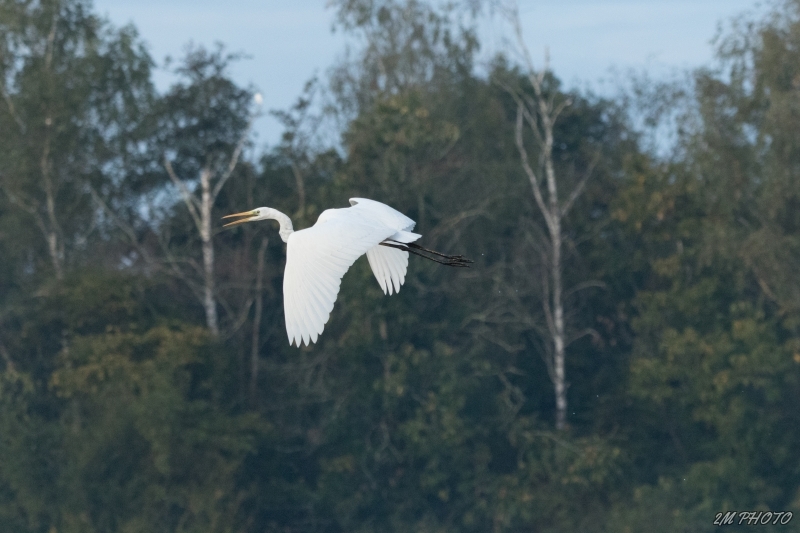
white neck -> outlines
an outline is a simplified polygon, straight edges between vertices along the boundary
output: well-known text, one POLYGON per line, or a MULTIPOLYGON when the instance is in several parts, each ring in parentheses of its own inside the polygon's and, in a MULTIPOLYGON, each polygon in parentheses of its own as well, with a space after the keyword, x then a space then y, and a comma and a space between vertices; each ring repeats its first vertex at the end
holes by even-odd
POLYGON ((290 218, 282 212, 272 208, 268 208, 268 212, 266 218, 275 220, 279 222, 280 226, 279 234, 284 243, 288 242, 288 238, 293 232, 293 226, 290 218))

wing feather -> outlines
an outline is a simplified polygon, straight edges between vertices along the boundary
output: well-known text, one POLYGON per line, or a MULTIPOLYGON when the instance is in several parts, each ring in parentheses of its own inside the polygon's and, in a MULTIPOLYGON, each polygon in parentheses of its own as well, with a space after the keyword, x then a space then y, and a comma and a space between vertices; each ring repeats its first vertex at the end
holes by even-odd
MULTIPOLYGON (((296 313, 291 314, 285 313, 286 326, 290 341, 290 346, 296 335, 302 328, 300 327, 299 318, 296 313)), ((284 308, 296 308, 295 295, 293 291, 288 292, 284 290, 284 308)), ((284 287, 286 283, 284 279, 284 287)))
POLYGON ((408 264, 408 252, 394 248, 379 245, 374 247, 367 252, 367 256, 375 276, 384 293, 390 295, 394 292, 399 292, 400 288, 404 282, 408 264))
MULTIPOLYGON (((395 292, 399 292, 401 286, 404 281, 407 265, 407 255, 404 257, 396 257, 394 254, 387 257, 387 262, 392 275, 391 280, 395 288, 395 292)), ((399 251, 403 254, 407 254, 407 252, 399 251)))
POLYGON ((300 278, 301 286, 298 291, 301 296, 300 301, 304 301, 309 304, 300 308, 300 315, 305 328, 302 337, 304 341, 308 345, 308 335, 315 342, 328 318, 333 306, 329 291, 327 299, 322 293, 321 287, 325 285, 326 280, 329 284, 331 278, 324 279, 323 275, 315 265, 311 262, 309 276, 300 278))
POLYGON ((291 234, 288 241, 286 267, 284 277, 284 302, 287 333, 290 344, 297 344, 315 342, 328 320, 339 291, 342 277, 357 258, 375 247, 382 241, 395 233, 396 229, 358 211, 346 209, 341 213, 334 213, 312 227, 291 234))
POLYGON ((389 286, 387 282, 389 275, 383 256, 379 252, 380 247, 374 247, 367 252, 367 256, 371 269, 383 291, 385 294, 389 294, 389 286))
POLYGON ((355 209, 367 212, 373 217, 380 220, 387 225, 393 227, 397 230, 405 230, 409 231, 414 228, 415 222, 411 219, 388 205, 372 200, 361 198, 352 198, 348 201, 355 209))
POLYGON ((285 274, 284 285, 285 310, 295 309, 295 312, 286 312, 287 333, 291 342, 296 341, 298 348, 304 341, 307 345, 310 335, 316 328, 316 323, 319 320, 313 320, 308 316, 312 308, 316 308, 318 304, 311 300, 311 296, 308 292, 308 288, 302 276, 293 278, 294 284, 294 290, 287 291, 288 260, 287 263, 287 274, 285 274), (301 302, 308 302, 312 305, 300 305, 301 302))
POLYGON ((311 317, 314 321, 315 326, 312 330, 318 334, 322 332, 320 324, 324 324, 327 320, 329 314, 332 309, 332 304, 329 304, 331 296, 329 292, 326 298, 320 286, 313 283, 308 283, 307 294, 310 304, 307 308, 311 317))

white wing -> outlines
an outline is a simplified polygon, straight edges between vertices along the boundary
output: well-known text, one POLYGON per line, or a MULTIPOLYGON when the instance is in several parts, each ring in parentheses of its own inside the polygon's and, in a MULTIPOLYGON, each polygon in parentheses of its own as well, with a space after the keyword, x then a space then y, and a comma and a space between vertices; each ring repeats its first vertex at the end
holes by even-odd
MULTIPOLYGON (((399 249, 382 246, 377 246, 367 251, 367 257, 373 273, 385 294, 390 295, 400 290, 400 286, 404 283, 408 262, 408 253, 399 249)), ((372 200, 361 198, 350 198, 352 210, 364 211, 365 215, 380 221, 397 231, 388 238, 401 243, 410 243, 422 237, 409 231, 415 227, 415 222, 405 215, 385 204, 372 200)))
POLYGON ((286 325, 290 345, 296 343, 299 348, 302 341, 307 345, 316 341, 328 320, 339 291, 341 278, 357 258, 397 232, 397 229, 381 223, 359 211, 348 208, 332 212, 324 222, 319 222, 310 228, 292 233, 288 239, 286 267, 284 277, 284 302, 286 325))
POLYGON ((388 205, 372 200, 361 198, 351 198, 349 201, 352 207, 351 210, 363 212, 389 226, 394 228, 397 231, 411 231, 414 227, 416 222, 388 205))
POLYGON ((399 292, 400 286, 404 283, 408 262, 408 252, 394 248, 378 245, 367 251, 367 259, 376 278, 384 293, 390 295, 394 292, 399 292))

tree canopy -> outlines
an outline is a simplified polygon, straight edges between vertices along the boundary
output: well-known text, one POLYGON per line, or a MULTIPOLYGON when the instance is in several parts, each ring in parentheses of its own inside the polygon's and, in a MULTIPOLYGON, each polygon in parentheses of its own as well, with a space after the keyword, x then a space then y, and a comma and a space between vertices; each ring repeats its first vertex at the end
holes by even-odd
MULTIPOLYGON (((674 92, 645 87, 651 110, 668 108, 676 118, 672 150, 654 150, 641 140, 660 124, 636 120, 628 98, 612 99, 566 88, 550 70, 542 76, 543 95, 569 102, 554 125, 553 166, 569 185, 592 173, 563 222, 563 282, 567 323, 566 372, 569 407, 564 428, 557 428, 543 310, 546 219, 537 208, 515 139, 519 98, 533 97, 524 68, 501 55, 484 71, 474 67, 479 40, 459 6, 411 0, 345 0, 331 3, 339 28, 359 34, 364 42, 279 116, 287 129, 281 144, 260 150, 247 144, 255 89, 237 85, 227 72, 235 54, 194 47, 175 65, 178 81, 162 94, 154 89, 147 48, 133 27, 116 28, 95 14, 88 0, 0 0, 0 458, 0 529, 23 532, 528 532, 712 531, 717 514, 733 511, 800 512, 800 153, 796 132, 800 103, 800 1, 786 0, 763 19, 742 19, 719 39, 717 58, 674 92), (263 205, 291 214, 297 230, 311 225, 325 208, 345 206, 352 195, 383 201, 414 219, 425 246, 475 259, 473 268, 454 271, 411 257, 406 283, 397 295, 385 297, 363 258, 350 268, 323 336, 312 347, 288 347, 283 318, 282 286, 285 246, 270 222, 222 231, 219 217, 263 205), (326 119, 341 126, 334 144, 314 135, 326 119), (326 99, 319 117, 311 98, 326 99)), ((532 162, 542 155, 535 138, 525 138, 532 162)), ((788 531, 772 518, 763 531, 788 531)))

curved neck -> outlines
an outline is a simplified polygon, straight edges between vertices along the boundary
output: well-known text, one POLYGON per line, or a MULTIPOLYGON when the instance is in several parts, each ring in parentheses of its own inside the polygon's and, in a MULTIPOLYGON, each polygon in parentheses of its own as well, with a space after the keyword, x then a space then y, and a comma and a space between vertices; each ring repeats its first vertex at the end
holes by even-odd
POLYGON ((288 238, 294 230, 291 220, 287 215, 275 209, 270 208, 267 218, 275 220, 279 222, 280 226, 279 234, 284 243, 288 242, 288 238))

